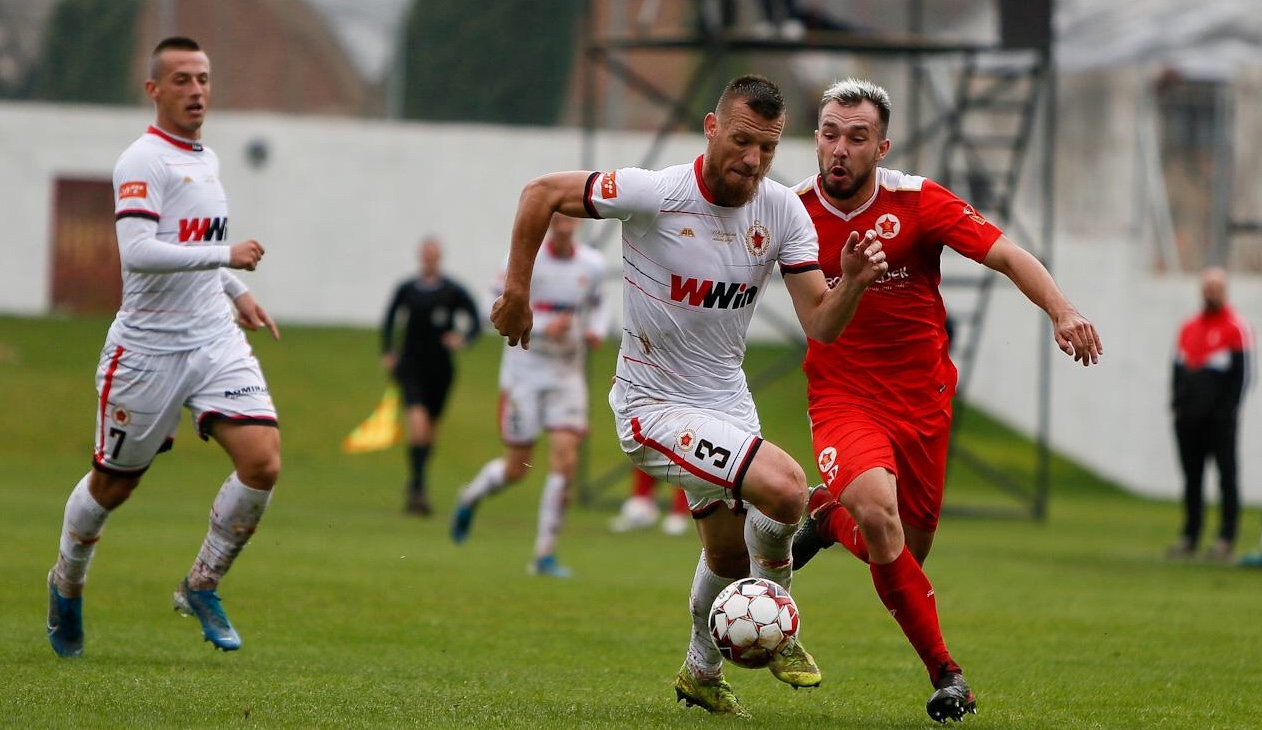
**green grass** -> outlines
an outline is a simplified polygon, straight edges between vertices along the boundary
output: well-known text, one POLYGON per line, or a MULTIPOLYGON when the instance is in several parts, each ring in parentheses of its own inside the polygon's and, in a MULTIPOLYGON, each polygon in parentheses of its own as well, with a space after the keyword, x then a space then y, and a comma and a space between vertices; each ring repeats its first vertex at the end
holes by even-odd
MULTIPOLYGON (((94 394, 91 375, 107 321, 0 317, 0 555, 0 728, 689 728, 729 724, 674 702, 670 685, 688 638, 687 594, 698 549, 696 540, 649 532, 612 536, 605 525, 627 485, 622 480, 570 513, 560 553, 577 578, 550 582, 524 574, 533 538, 538 476, 484 504, 467 545, 452 546, 446 524, 456 488, 500 448, 493 425, 498 342, 489 337, 461 357, 460 374, 431 471, 438 517, 426 522, 400 514, 404 461, 401 450, 354 456, 340 454, 339 440, 371 409, 383 386, 374 333, 367 330, 289 327, 280 344, 252 336, 282 415, 285 465, 273 506, 221 591, 246 645, 236 654, 220 654, 201 641, 197 624, 170 611, 170 593, 196 553, 213 493, 229 468, 224 456, 183 428, 174 452, 159 458, 131 502, 112 516, 99 546, 86 599, 87 654, 77 662, 55 658, 44 636, 45 573, 54 559, 64 498, 89 465, 94 394)), ((1178 525, 1176 504, 1137 499, 1059 458, 1052 466, 1053 492, 1046 521, 946 517, 929 566, 948 642, 978 692, 981 714, 965 721, 972 728, 1257 728, 1262 711, 1261 573, 1203 564, 1168 564, 1159 557, 1178 525)), ((763 672, 727 671, 756 729, 933 727, 922 708, 929 691, 921 666, 872 591, 865 566, 833 549, 798 576, 793 589, 804 616, 804 639, 825 670, 819 690, 792 692, 763 672)), ((794 372, 757 393, 766 434, 810 466, 802 377, 794 372)), ((991 421, 969 413, 967 443, 1017 476, 1030 473, 1033 450, 991 421)), ((621 464, 602 399, 614 356, 611 347, 594 364, 590 474, 605 473, 621 464)), ((1004 503, 975 474, 953 470, 949 503, 1004 503)), ((760 347, 750 355, 754 371, 785 353, 760 347)), ((1244 521, 1247 543, 1257 534, 1253 512, 1244 521)))

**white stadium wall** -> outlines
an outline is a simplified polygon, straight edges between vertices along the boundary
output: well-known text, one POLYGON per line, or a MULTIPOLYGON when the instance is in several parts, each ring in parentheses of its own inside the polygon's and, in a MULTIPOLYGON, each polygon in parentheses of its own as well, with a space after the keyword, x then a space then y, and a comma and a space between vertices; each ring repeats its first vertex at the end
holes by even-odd
MULTIPOLYGON (((242 276, 279 322, 376 326, 394 284, 414 269, 416 242, 430 232, 446 242, 446 270, 484 296, 506 252, 511 220, 522 185, 536 174, 581 166, 582 139, 578 131, 384 122, 219 111, 208 122, 205 141, 218 153, 231 208, 230 239, 258 238, 268 250, 260 269, 242 276), (267 145, 265 164, 251 166, 246 150, 253 142, 267 145)), ((1139 493, 1166 498, 1177 496, 1179 484, 1167 411, 1170 347, 1178 320, 1198 306, 1195 276, 1153 277, 1138 261, 1124 221, 1093 233, 1058 231, 1053 268, 1063 289, 1100 328, 1106 347, 1102 366, 1085 370, 1053 350, 1051 424, 1052 446, 1139 493)), ((151 110, 0 103, 0 186, 5 234, 0 239, 0 313, 27 315, 49 314, 53 182, 64 177, 109 179, 116 156, 151 122, 151 110)), ((1035 430, 1042 316, 1005 280, 1001 280, 987 318, 968 396, 982 407, 1027 433, 1035 430)), ((1249 502, 1262 502, 1262 450, 1248 448, 1262 424, 1262 397, 1255 395, 1247 403, 1241 435, 1242 486, 1249 502)), ((646 134, 600 135, 592 166, 600 168, 639 164, 650 140, 646 134)), ((814 171, 810 140, 786 140, 777 158, 775 177, 793 183, 814 171)), ((1231 293, 1239 309, 1255 324, 1262 324, 1262 289, 1256 280, 1234 279, 1231 293)), ((679 135, 670 140, 655 166, 692 160, 703 148, 699 135, 679 135)), ((617 272, 616 231, 610 223, 588 223, 585 236, 603 247, 617 272)), ((775 285, 764 305, 784 320, 794 320, 782 288, 775 285)), ((768 317, 755 317, 755 337, 780 338, 768 317)), ((611 301, 620 302, 617 277, 608 282, 611 301)))

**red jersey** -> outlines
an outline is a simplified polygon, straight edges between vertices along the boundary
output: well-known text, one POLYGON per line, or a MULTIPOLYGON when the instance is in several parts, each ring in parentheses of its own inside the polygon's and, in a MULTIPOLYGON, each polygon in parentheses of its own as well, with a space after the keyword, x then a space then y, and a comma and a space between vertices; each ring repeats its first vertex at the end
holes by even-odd
POLYGON ((945 307, 939 290, 941 255, 944 245, 975 261, 982 261, 1003 232, 947 189, 931 180, 884 168, 875 169, 877 184, 872 198, 848 215, 829 204, 818 188, 818 175, 804 181, 796 188, 816 228, 819 239, 819 265, 832 287, 840 278, 840 252, 851 232, 875 231, 885 250, 889 271, 865 292, 851 321, 839 338, 829 345, 810 340, 804 366, 808 381, 808 397, 813 407, 823 401, 856 403, 911 418, 946 406, 955 393, 957 371, 949 356, 945 325, 945 307))
POLYGON ((1229 305, 1224 304, 1221 308, 1211 311, 1201 311, 1184 322, 1179 333, 1177 353, 1177 362, 1191 372, 1208 369, 1224 371, 1229 368, 1232 355, 1239 352, 1248 353, 1252 350, 1252 334, 1248 325, 1229 305))
POLYGON ((1173 390, 1172 405, 1178 418, 1211 418, 1215 416, 1234 416, 1252 377, 1253 363, 1253 334, 1248 324, 1229 305, 1224 304, 1220 309, 1200 312, 1183 323, 1179 333, 1173 373, 1173 390))

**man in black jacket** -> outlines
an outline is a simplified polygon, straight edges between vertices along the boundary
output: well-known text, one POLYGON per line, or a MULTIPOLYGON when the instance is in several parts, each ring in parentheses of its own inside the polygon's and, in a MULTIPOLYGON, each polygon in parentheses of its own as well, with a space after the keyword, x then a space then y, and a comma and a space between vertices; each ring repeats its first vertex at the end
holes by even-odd
POLYGON ((419 275, 404 281, 398 286, 386 311, 381 331, 383 364, 397 381, 406 409, 409 463, 411 475, 406 488, 405 511, 427 517, 432 511, 426 491, 425 470, 434 439, 436 426, 444 408, 454 377, 452 352, 463 348, 479 335, 481 326, 476 304, 465 288, 441 273, 442 248, 437 238, 428 236, 418 247, 419 275), (402 343, 395 345, 396 317, 402 311, 406 320, 402 343))
POLYGON ((1203 310, 1186 321, 1180 330, 1173 369, 1172 400, 1174 427, 1184 479, 1184 522, 1180 538, 1169 550, 1170 558, 1188 558, 1195 554, 1202 529, 1203 505, 1203 474, 1207 457, 1213 457, 1219 477, 1221 499, 1219 536, 1206 552, 1208 560, 1231 561, 1238 524, 1239 500, 1236 452, 1238 409, 1252 374, 1253 338, 1249 326, 1227 303, 1225 270, 1211 266, 1202 272, 1203 310))

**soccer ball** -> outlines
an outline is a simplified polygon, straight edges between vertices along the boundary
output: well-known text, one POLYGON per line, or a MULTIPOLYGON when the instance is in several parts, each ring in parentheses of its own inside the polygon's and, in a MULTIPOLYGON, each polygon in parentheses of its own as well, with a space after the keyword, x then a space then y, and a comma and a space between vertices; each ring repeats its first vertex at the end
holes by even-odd
POLYGON ((762 668, 769 663, 776 652, 795 636, 799 628, 799 616, 796 604, 786 589, 773 581, 752 577, 735 581, 721 591, 713 603, 709 617, 710 633, 724 658, 739 666, 747 668, 762 668))

